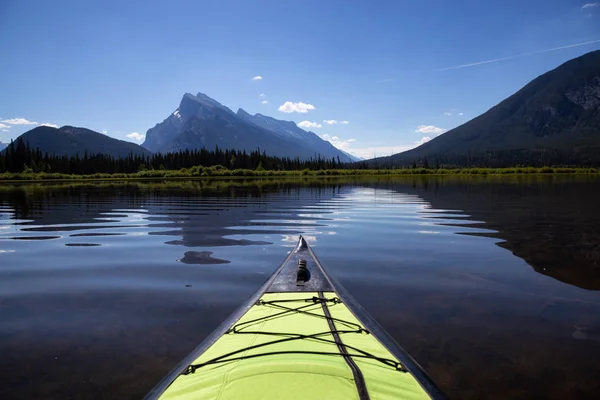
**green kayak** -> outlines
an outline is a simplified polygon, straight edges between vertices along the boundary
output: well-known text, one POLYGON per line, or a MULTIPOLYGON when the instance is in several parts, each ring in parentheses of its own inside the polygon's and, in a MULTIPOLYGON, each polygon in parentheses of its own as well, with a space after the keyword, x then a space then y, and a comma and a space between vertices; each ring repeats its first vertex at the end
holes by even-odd
POLYGON ((226 320, 148 394, 145 399, 175 399, 180 400, 203 399, 247 399, 252 400, 283 399, 441 399, 446 398, 417 363, 392 340, 387 334, 344 289, 329 276, 305 240, 301 236, 298 244, 272 276, 245 304, 226 320))

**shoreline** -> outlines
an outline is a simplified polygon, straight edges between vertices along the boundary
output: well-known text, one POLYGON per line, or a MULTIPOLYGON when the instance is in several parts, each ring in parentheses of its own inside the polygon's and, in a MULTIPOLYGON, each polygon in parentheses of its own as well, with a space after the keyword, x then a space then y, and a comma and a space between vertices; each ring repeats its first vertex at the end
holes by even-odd
POLYGON ((193 167, 188 169, 174 170, 148 170, 135 173, 122 173, 108 174, 100 173, 89 175, 77 175, 53 173, 0 173, 0 183, 37 182, 112 181, 125 181, 165 180, 191 179, 196 180, 229 179, 284 178, 357 177, 434 176, 495 176, 518 175, 600 175, 600 169, 596 168, 544 167, 476 168, 438 169, 374 169, 364 170, 360 169, 318 170, 298 170, 288 171, 266 170, 261 171, 251 170, 229 170, 222 167, 193 167))

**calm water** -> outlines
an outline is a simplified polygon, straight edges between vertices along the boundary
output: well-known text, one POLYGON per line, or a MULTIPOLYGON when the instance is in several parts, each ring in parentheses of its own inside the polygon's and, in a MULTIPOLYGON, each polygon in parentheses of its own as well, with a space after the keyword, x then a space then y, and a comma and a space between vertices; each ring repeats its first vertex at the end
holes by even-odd
POLYGON ((569 177, 526 177, 515 179, 428 179, 279 182, 190 182, 0 186, 0 399, 54 398, 59 399, 140 398, 183 357, 268 278, 301 234, 307 237, 323 263, 408 352, 416 358, 450 397, 458 399, 503 398, 597 398, 600 390, 600 246, 599 178, 569 177))

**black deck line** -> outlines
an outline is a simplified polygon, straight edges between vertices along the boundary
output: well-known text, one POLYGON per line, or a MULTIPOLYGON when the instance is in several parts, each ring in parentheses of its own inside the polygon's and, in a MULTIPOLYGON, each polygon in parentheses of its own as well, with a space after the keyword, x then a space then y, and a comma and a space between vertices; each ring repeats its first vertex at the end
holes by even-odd
MULTIPOLYGON (((341 339, 338 333, 334 322, 332 319, 326 302, 322 302, 321 305, 328 322, 329 328, 338 348, 343 355, 344 359, 350 368, 352 372, 354 380, 360 400, 370 400, 370 398, 362 372, 352 357, 350 357, 348 352, 341 339)), ((325 298, 323 292, 318 292, 319 298, 325 298)))
MULTIPOLYGON (((391 337, 367 312, 350 294, 341 284, 328 275, 326 273, 320 262, 310 247, 306 246, 308 251, 331 285, 338 296, 363 326, 373 334, 398 360, 407 371, 411 373, 431 398, 437 400, 446 400, 447 398, 443 392, 439 389, 435 383, 418 363, 400 346, 391 337)), ((300 237, 301 242, 304 239, 300 237)))

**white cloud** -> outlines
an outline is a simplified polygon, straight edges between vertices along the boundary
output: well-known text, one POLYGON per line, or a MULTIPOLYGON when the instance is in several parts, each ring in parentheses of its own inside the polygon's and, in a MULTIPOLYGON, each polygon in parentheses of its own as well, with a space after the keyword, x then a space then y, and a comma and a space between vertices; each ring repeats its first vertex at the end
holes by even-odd
POLYGON ((126 137, 127 137, 134 140, 138 142, 142 142, 145 138, 145 134, 142 134, 137 132, 133 132, 131 133, 126 135, 126 137))
POLYGON ((452 116, 453 115, 452 112, 444 112, 444 115, 447 116, 452 116))
POLYGON ((428 134, 438 135, 443 133, 447 131, 447 129, 441 128, 431 125, 430 126, 424 125, 419 125, 415 131, 415 132, 419 133, 428 134))
POLYGON ((306 113, 311 110, 315 110, 316 109, 312 104, 308 104, 301 102, 294 103, 294 102, 287 101, 278 108, 279 111, 286 113, 291 113, 295 112, 302 113, 306 113))
POLYGON ((316 123, 318 122, 313 122, 306 120, 297 124, 299 127, 304 128, 310 129, 313 128, 321 128, 322 126, 323 125, 316 123))
POLYGON ((0 131, 5 132, 9 132, 9 130, 7 129, 3 129, 0 131))
POLYGON ((28 121, 27 119, 21 118, 12 118, 14 119, 10 119, 0 120, 0 122, 1 122, 12 125, 36 125, 39 123, 32 121, 28 121))
POLYGON ((0 129, 10 129, 10 127, 11 126, 7 125, 0 123, 0 129))
POLYGON ((350 149, 351 144, 357 140, 353 138, 345 140, 343 140, 337 136, 331 136, 327 134, 322 134, 324 135, 320 135, 322 139, 328 141, 337 148, 350 153, 354 154, 354 151, 351 152, 350 149))
POLYGON ((463 116, 465 114, 461 112, 457 114, 460 116, 463 116))
POLYGON ((337 124, 339 122, 336 120, 323 120, 323 122, 329 125, 337 124))
POLYGON ((376 83, 384 83, 391 82, 396 80, 396 78, 384 78, 386 79, 381 79, 376 81, 376 83))
POLYGON ((266 97, 266 94, 262 93, 258 96, 262 98, 266 97))
POLYGON ((340 124, 344 124, 345 125, 349 124, 349 121, 345 120, 341 121, 339 121, 340 124))
POLYGON ((39 125, 42 126, 50 127, 54 128, 58 128, 59 126, 55 124, 47 123, 43 123, 39 125))
POLYGON ((582 6, 581 9, 584 9, 592 7, 600 6, 600 2, 597 2, 593 3, 588 3, 582 6))
POLYGON ((321 134, 321 138, 330 142, 336 147, 355 156, 365 159, 370 159, 376 157, 381 157, 399 153, 412 149, 434 137, 434 135, 429 135, 425 137, 420 141, 409 143, 390 145, 388 143, 378 142, 372 142, 364 144, 360 147, 356 147, 356 139, 350 139, 344 140, 337 136, 331 136, 327 134, 321 134))
POLYGON ((437 136, 446 132, 447 132, 447 129, 441 128, 431 125, 419 125, 415 131, 415 132, 420 133, 424 135, 421 139, 415 142, 416 145, 419 146, 431 140, 437 136))
POLYGON ((101 131, 103 132, 102 133, 106 135, 107 133, 108 135, 108 131, 105 129, 101 131))
POLYGON ((263 77, 259 75, 260 76, 256 76, 251 79, 257 81, 259 80, 262 80, 263 78, 263 77))
POLYGON ((419 140, 414 143, 418 145, 416 146, 419 146, 425 143, 426 143, 432 139, 430 136, 424 136, 419 140))
POLYGON ((267 100, 263 100, 262 102, 261 100, 261 104, 268 104, 268 101, 267 100))
POLYGON ((377 145, 375 146, 371 146, 359 148, 352 149, 348 152, 358 157, 366 159, 370 159, 376 157, 380 157, 387 156, 409 150, 415 147, 415 145, 398 145, 394 146, 384 145, 377 145))

